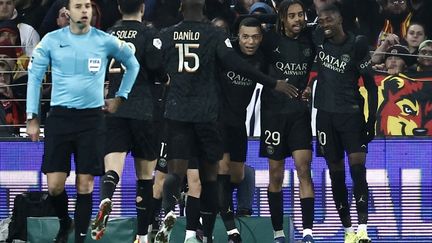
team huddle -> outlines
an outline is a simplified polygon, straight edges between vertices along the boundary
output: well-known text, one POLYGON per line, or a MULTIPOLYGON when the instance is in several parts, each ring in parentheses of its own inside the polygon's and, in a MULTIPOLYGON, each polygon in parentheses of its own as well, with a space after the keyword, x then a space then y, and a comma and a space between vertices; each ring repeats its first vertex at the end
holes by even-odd
MULTIPOLYGON (((69 0, 67 7, 70 18, 70 26, 47 34, 34 50, 29 71, 27 102, 27 131, 34 142, 39 136, 39 102, 41 82, 48 67, 51 66, 53 87, 51 107, 45 126, 45 148, 42 170, 47 176, 49 193, 60 221, 60 228, 54 242, 67 242, 68 234, 75 228, 75 242, 84 242, 88 227, 91 226, 91 238, 100 240, 109 226, 108 219, 113 206, 112 199, 122 173, 127 153, 131 152, 135 162, 136 178, 137 243, 168 242, 177 217, 174 210, 181 197, 181 190, 185 177, 189 186, 186 205, 186 234, 184 242, 213 242, 213 231, 217 214, 222 217, 230 243, 242 242, 241 233, 236 226, 232 209, 233 191, 243 181, 247 153, 246 110, 257 83, 263 84, 261 115, 260 157, 268 158, 269 168, 268 200, 275 243, 289 242, 283 231, 283 198, 282 189, 286 157, 292 157, 298 174, 303 232, 302 242, 313 242, 314 191, 311 173, 312 151, 312 136, 310 106, 312 86, 308 79, 312 66, 316 65, 318 75, 313 104, 318 110, 316 121, 318 153, 325 158, 329 169, 334 202, 345 232, 344 243, 371 242, 367 232, 368 210, 368 188, 365 163, 368 143, 374 138, 375 114, 371 111, 366 120, 363 111, 365 101, 359 92, 358 81, 361 76, 368 92, 367 103, 369 111, 377 110, 377 88, 371 74, 368 44, 364 37, 344 32, 340 9, 334 4, 324 5, 318 12, 318 28, 306 27, 304 4, 299 0, 283 0, 279 6, 275 30, 265 31, 259 18, 245 17, 239 22, 237 40, 230 40, 224 30, 209 23, 203 14, 205 0, 182 0, 183 21, 158 32, 140 23, 144 13, 144 0, 117 0, 123 18, 105 33, 90 26, 91 12, 90 0, 69 0), (68 216, 68 198, 64 186, 71 169, 70 158, 72 153, 75 157, 77 197, 74 221, 68 216), (358 227, 356 231, 352 227, 345 175, 345 153, 347 154, 358 218, 358 227), (91 220, 94 176, 101 176, 100 203, 95 219, 91 220), (165 215, 161 227, 155 221, 163 208, 165 215), (109 80, 107 94, 104 98, 104 80, 109 80), (203 230, 203 238, 198 240, 198 229, 203 230), (152 231, 157 231, 153 240, 150 236, 152 231), (158 159, 168 163, 157 163, 158 159)), ((170 242, 180 242, 179 238, 170 242)))

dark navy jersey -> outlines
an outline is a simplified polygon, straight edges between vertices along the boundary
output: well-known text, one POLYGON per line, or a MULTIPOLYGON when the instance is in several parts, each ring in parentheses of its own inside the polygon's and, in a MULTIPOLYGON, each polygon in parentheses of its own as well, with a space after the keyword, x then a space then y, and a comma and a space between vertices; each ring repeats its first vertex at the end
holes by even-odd
MULTIPOLYGON (((299 91, 304 90, 307 86, 309 74, 315 57, 315 49, 313 44, 311 35, 308 31, 304 31, 299 37, 295 39, 271 31, 264 34, 264 40, 261 46, 268 64, 268 72, 270 76, 279 79, 285 79, 289 83, 297 87, 299 91)), ((306 103, 297 98, 291 98, 277 91, 264 87, 263 92, 261 97, 262 101, 262 109, 279 113, 286 113, 298 111, 306 107, 306 103)))
MULTIPOLYGON (((123 20, 118 23, 107 31, 111 34, 126 42, 134 51, 137 59, 140 64, 140 69, 135 83, 127 100, 119 107, 117 112, 113 116, 123 117, 136 119, 149 120, 153 118, 153 100, 152 87, 156 79, 160 79, 165 77, 162 66, 162 55, 160 51, 151 44, 157 31, 151 28, 145 27, 141 22, 135 21, 127 21, 123 20)), ((112 60, 109 65, 108 72, 109 81, 108 98, 114 97, 115 93, 118 89, 124 70, 119 63, 112 60)))
MULTIPOLYGON (((246 110, 256 85, 255 81, 231 69, 224 69, 221 74, 222 84, 222 109, 220 115, 220 121, 230 125, 244 125, 246 118, 246 110)), ((257 70, 263 70, 263 60, 264 58, 262 54, 259 50, 253 55, 247 55, 242 53, 238 44, 238 42, 232 42, 235 52, 257 70)))
POLYGON ((226 66, 246 75, 248 78, 255 78, 267 84, 272 87, 276 86, 276 81, 266 76, 244 64, 242 59, 233 51, 231 43, 224 32, 208 23, 193 21, 183 21, 176 25, 160 31, 160 38, 156 38, 154 41, 155 46, 161 48, 163 52, 165 67, 170 76, 170 86, 167 96, 165 108, 165 117, 172 120, 191 122, 203 122, 216 121, 220 110, 220 84, 218 71, 220 66, 226 66))
POLYGON ((368 51, 362 51, 368 44, 364 41, 356 41, 357 39, 365 40, 365 38, 356 38, 353 34, 349 33, 345 41, 341 44, 334 44, 325 39, 321 29, 318 29, 314 37, 314 41, 316 45, 317 49, 318 78, 314 101, 314 105, 317 109, 321 109, 328 112, 347 113, 351 113, 362 112, 364 101, 359 91, 358 83, 360 75, 369 75, 371 59, 368 51))

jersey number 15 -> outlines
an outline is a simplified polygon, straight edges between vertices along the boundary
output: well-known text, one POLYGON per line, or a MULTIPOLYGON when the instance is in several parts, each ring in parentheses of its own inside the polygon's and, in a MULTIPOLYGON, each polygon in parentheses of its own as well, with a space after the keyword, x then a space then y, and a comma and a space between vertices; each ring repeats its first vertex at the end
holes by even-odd
POLYGON ((195 72, 199 67, 199 56, 190 49, 199 48, 199 44, 175 44, 175 46, 178 50, 179 58, 178 68, 178 72, 183 72, 184 69, 187 72, 195 72), (186 58, 191 58, 194 60, 194 64, 191 68, 190 66, 190 62, 189 61, 185 61, 186 58))

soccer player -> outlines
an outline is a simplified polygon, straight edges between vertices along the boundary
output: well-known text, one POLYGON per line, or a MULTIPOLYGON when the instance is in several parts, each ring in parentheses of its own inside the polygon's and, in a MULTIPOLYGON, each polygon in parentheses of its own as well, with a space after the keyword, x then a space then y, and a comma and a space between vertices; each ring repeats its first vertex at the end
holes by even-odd
MULTIPOLYGON (((233 189, 241 183, 244 177, 244 173, 247 150, 247 135, 245 123, 246 117, 246 108, 248 105, 255 88, 256 82, 237 73, 231 69, 225 69, 221 75, 222 81, 222 102, 219 122, 224 148, 223 159, 219 161, 218 178, 218 185, 220 213, 226 227, 229 243, 241 242, 240 233, 236 227, 234 219, 234 214, 232 206, 232 197, 233 189)), ((258 49, 262 40, 262 35, 261 22, 251 16, 242 20, 239 25, 238 37, 238 41, 233 42, 233 49, 247 62, 259 70, 264 70, 263 61, 264 57, 258 49)))
MULTIPOLYGON (((167 70, 171 78, 170 87, 168 91, 165 110, 165 117, 168 121, 168 167, 169 171, 164 184, 164 198, 174 204, 179 196, 179 186, 186 172, 189 159, 194 155, 199 155, 202 159, 200 174, 202 180, 201 209, 205 221, 207 217, 211 223, 217 212, 217 162, 222 159, 223 148, 218 128, 216 122, 219 111, 219 95, 217 77, 217 62, 226 64, 235 71, 265 84, 292 96, 297 96, 297 89, 282 80, 273 79, 264 75, 243 61, 232 49, 231 43, 223 32, 209 23, 203 22, 205 18, 203 14, 204 0, 182 0, 182 9, 184 21, 174 26, 161 31, 160 38, 154 40, 156 46, 162 49, 167 70)), ((192 229, 196 227, 199 216, 199 210, 197 209, 186 215, 187 223, 193 224, 192 229)), ((195 238, 194 232, 186 231, 186 242, 195 238)), ((172 214, 168 213, 165 221, 172 222, 172 214)), ((189 197, 188 202, 200 199, 189 197)), ((213 227, 211 224, 207 232, 212 232, 213 227)), ((169 228, 174 224, 165 224, 169 228)), ((168 231, 164 227, 161 231, 168 231)))
POLYGON ((314 102, 315 106, 318 110, 316 120, 317 138, 319 142, 318 151, 325 157, 330 173, 333 197, 340 219, 345 229, 345 243, 370 242, 367 231, 368 211, 368 185, 366 179, 366 156, 368 143, 374 138, 377 103, 377 88, 370 70, 371 59, 368 50, 367 39, 362 36, 356 36, 343 30, 342 25, 343 20, 339 9, 336 5, 324 5, 320 10, 318 18, 320 29, 318 29, 314 40, 317 47, 318 59, 318 78, 314 102), (352 227, 345 174, 344 150, 348 155, 349 166, 354 189, 354 194, 358 218, 358 229, 356 235, 352 227), (363 111, 364 101, 359 91, 358 82, 360 75, 363 79, 364 85, 367 90, 367 99, 369 114, 366 123, 363 111))
MULTIPOLYGON (((307 101, 300 97, 290 98, 264 87, 261 99, 261 123, 260 156, 269 158, 269 171, 270 181, 268 189, 268 198, 274 234, 274 242, 285 242, 285 237, 283 229, 283 198, 282 185, 284 177, 285 159, 290 156, 293 158, 300 184, 300 202, 302 211, 303 231, 303 242, 313 242, 312 231, 314 216, 314 196, 313 183, 311 177, 312 143, 311 118, 307 101)), ((300 90, 306 90, 309 75, 315 56, 315 50, 312 40, 310 31, 305 29, 305 9, 301 1, 295 0, 286 0, 281 2, 279 6, 276 30, 266 34, 262 45, 266 59, 269 64, 269 74, 273 77, 280 79, 285 79, 300 90)))
MULTIPOLYGON (((147 215, 152 198, 153 176, 157 155, 157 139, 153 125, 153 97, 151 92, 154 81, 152 76, 164 84, 168 81, 168 77, 164 71, 162 64, 162 57, 160 51, 153 46, 152 42, 156 31, 146 27, 141 22, 144 12, 144 0, 117 0, 123 19, 107 31, 122 40, 131 48, 140 64, 140 71, 127 101, 113 114, 106 116, 106 123, 105 164, 105 174, 101 179, 101 200, 98 213, 91 226, 93 239, 98 240, 103 236, 109 215, 112 209, 112 197, 123 171, 126 156, 129 150, 134 158, 137 179, 136 188, 137 234, 137 242, 147 242, 147 228, 149 219, 147 215)), ((123 70, 120 64, 113 59, 109 66, 109 88, 107 97, 114 97, 119 86, 123 70)))
POLYGON ((76 186, 77 192, 76 207, 74 215, 75 227, 75 242, 80 243, 84 242, 91 217, 94 176, 103 174, 104 120, 103 109, 111 113, 115 112, 123 100, 127 99, 129 93, 133 85, 139 69, 139 64, 127 44, 110 35, 91 27, 92 8, 90 0, 69 0, 66 5, 69 12, 70 26, 57 30, 46 35, 34 50, 29 67, 29 73, 27 93, 27 132, 32 140, 36 141, 39 137, 39 124, 38 115, 41 82, 49 65, 51 65, 53 87, 51 97, 51 109, 46 121, 44 155, 42 166, 42 172, 46 174, 49 194, 57 215, 60 220, 60 226, 55 242, 67 243, 68 235, 73 225, 72 221, 68 214, 68 197, 65 190, 65 182, 70 172, 70 157, 73 153, 76 166, 76 186), (105 100, 103 96, 106 67, 108 63, 108 57, 113 57, 124 65, 126 69, 119 89, 113 98, 105 100))

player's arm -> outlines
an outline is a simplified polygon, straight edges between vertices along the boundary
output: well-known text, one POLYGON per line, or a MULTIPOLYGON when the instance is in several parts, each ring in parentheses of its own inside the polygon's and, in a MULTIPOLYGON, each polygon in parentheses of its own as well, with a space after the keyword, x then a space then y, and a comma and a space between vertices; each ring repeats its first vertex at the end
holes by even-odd
POLYGON ((311 75, 312 67, 313 67, 316 54, 316 49, 312 42, 311 43, 311 49, 312 51, 311 56, 308 62, 308 66, 306 78, 305 82, 305 86, 302 90, 301 98, 305 101, 309 101, 312 95, 313 83, 314 85, 313 79, 311 79, 311 75))
POLYGON ((369 113, 366 126, 367 132, 367 142, 372 141, 375 135, 375 130, 376 114, 378 102, 378 89, 376 85, 374 77, 371 70, 371 58, 369 53, 367 40, 363 36, 359 36, 356 40, 356 56, 359 57, 357 67, 362 77, 364 82, 364 86, 367 91, 367 100, 369 113))
POLYGON ((41 93, 41 85, 49 64, 50 62, 50 55, 49 36, 47 36, 37 45, 33 52, 28 68, 28 77, 27 92, 26 103, 27 125, 27 133, 33 142, 39 139, 39 119, 37 118, 39 110, 40 97, 41 93))
POLYGON ((162 83, 168 83, 169 79, 169 77, 164 67, 163 62, 163 57, 161 49, 162 47, 162 42, 160 38, 156 37, 147 42, 146 44, 146 48, 144 60, 147 67, 156 74, 156 79, 162 83))
POLYGON ((120 85, 119 89, 116 93, 114 98, 105 100, 105 106, 102 108, 106 111, 110 113, 115 113, 122 102, 127 99, 130 92, 136 79, 140 67, 132 49, 124 42, 113 36, 109 36, 107 44, 108 52, 110 56, 111 56, 119 62, 125 67, 122 79, 120 85))
POLYGON ((228 68, 243 75, 248 78, 257 82, 258 82, 267 87, 273 88, 278 91, 282 92, 291 97, 297 97, 298 91, 296 87, 288 83, 284 80, 276 80, 264 74, 255 68, 236 54, 233 50, 230 42, 227 37, 226 40, 219 44, 217 48, 217 55, 219 60, 228 68))
POLYGON ((124 42, 113 36, 110 36, 108 43, 109 52, 112 57, 122 64, 125 68, 119 89, 116 93, 115 96, 123 99, 127 99, 130 92, 138 74, 140 66, 134 54, 132 49, 124 42))

